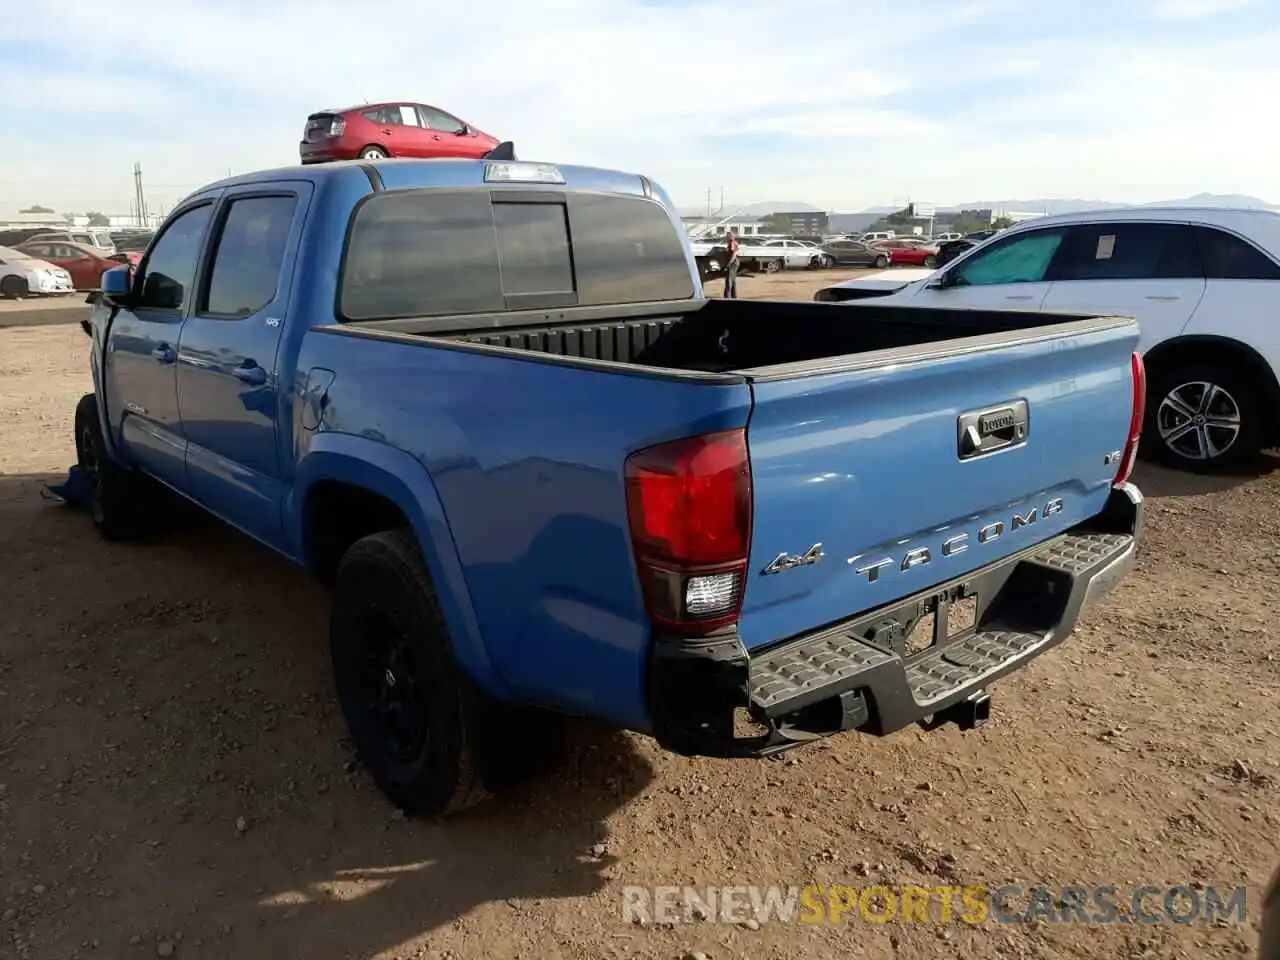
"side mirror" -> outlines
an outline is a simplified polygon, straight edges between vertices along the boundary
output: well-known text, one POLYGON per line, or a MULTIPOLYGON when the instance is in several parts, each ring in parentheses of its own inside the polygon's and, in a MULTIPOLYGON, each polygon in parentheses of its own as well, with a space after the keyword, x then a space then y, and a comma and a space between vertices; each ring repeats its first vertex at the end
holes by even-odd
POLYGON ((133 283, 133 269, 131 265, 124 265, 109 269, 102 274, 100 284, 103 298, 118 301, 126 300, 132 291, 133 283))
POLYGON ((466 136, 471 134, 471 129, 469 126, 469 124, 463 123, 460 129, 455 132, 455 136, 466 136))
POLYGON ((945 289, 952 285, 950 278, 950 274, 944 272, 929 279, 925 285, 925 289, 945 289))

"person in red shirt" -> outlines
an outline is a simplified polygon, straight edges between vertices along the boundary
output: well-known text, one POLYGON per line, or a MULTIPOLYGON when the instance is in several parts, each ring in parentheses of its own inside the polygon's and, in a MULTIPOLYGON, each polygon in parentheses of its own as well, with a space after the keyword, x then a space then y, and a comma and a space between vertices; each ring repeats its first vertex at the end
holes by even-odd
POLYGON ((725 235, 726 256, 724 298, 737 298, 736 282, 739 266, 739 252, 740 246, 738 238, 734 230, 728 229, 725 235))

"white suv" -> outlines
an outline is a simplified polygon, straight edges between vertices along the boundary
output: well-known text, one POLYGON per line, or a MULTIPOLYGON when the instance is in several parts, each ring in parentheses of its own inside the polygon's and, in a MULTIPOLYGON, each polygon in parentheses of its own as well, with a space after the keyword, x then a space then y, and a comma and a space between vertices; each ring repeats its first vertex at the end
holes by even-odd
POLYGON ((1039 310, 1132 316, 1139 320, 1148 386, 1143 453, 1184 469, 1207 473, 1232 468, 1280 440, 1280 213, 1253 209, 1145 207, 1041 217, 999 233, 923 279, 889 285, 885 274, 866 284, 853 280, 820 290, 813 299, 825 302, 883 298, 882 302, 941 307, 1039 310))

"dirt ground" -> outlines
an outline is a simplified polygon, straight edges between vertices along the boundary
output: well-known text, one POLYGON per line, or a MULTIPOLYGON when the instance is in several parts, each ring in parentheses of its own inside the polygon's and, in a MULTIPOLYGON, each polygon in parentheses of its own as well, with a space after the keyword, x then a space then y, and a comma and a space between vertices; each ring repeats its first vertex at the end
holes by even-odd
POLYGON ((0 328, 57 325, 73 322, 81 316, 87 315, 88 308, 85 302, 85 293, 53 298, 33 298, 18 300, 0 299, 0 328))
MULTIPOLYGON (((882 740, 844 735, 770 762, 687 760, 663 754, 646 738, 575 724, 570 766, 441 826, 399 820, 354 763, 330 689, 324 593, 275 556, 212 524, 195 524, 136 547, 109 546, 96 539, 86 518, 41 498, 41 486, 72 462, 71 411, 90 385, 84 336, 73 326, 0 330, 0 902, 0 957, 361 958, 776 958, 1220 958, 1253 954, 1260 889, 1277 860, 1280 669, 1276 647, 1280 475, 1205 480, 1143 467, 1136 478, 1149 498, 1148 527, 1137 570, 1067 643, 993 687, 993 722, 976 732, 909 730, 882 740), (1248 885, 1248 925, 874 924, 856 918, 839 925, 627 924, 621 915, 623 885, 874 884, 1115 884, 1122 900, 1140 884, 1248 885)), ((808 298, 824 275, 743 280, 743 295, 808 298)))

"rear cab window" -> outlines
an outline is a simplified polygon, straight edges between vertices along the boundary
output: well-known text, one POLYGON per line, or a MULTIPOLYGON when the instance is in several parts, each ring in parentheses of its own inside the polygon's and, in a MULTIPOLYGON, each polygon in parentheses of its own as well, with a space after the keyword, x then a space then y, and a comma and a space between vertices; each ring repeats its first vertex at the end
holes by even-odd
POLYGON ((337 313, 342 320, 355 322, 577 306, 590 306, 690 299, 695 288, 679 233, 662 205, 645 198, 583 192, 469 188, 389 191, 371 195, 354 213, 344 254, 337 313))

